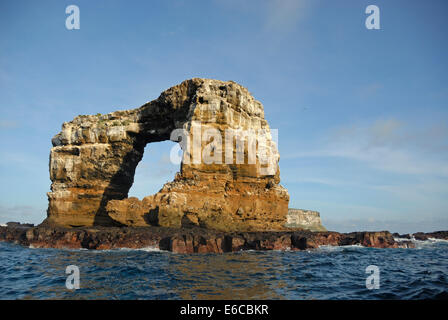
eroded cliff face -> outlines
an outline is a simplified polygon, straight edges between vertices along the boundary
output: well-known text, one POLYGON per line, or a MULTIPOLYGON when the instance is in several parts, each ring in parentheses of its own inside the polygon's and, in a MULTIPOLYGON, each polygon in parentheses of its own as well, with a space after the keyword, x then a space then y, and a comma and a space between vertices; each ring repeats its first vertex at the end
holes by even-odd
POLYGON ((169 227, 198 226, 225 231, 281 230, 286 221, 289 198, 287 190, 279 185, 280 177, 278 165, 279 155, 266 120, 262 104, 253 98, 245 88, 233 82, 194 78, 183 82, 163 92, 159 98, 136 109, 114 112, 104 115, 79 116, 70 122, 63 123, 61 132, 52 139, 53 147, 50 153, 50 177, 52 182, 46 223, 64 226, 142 226, 155 225, 169 227), (164 185, 159 192, 143 199, 127 198, 128 192, 133 182, 136 166, 142 158, 146 144, 170 139, 181 143, 183 151, 182 162, 174 180, 164 185))

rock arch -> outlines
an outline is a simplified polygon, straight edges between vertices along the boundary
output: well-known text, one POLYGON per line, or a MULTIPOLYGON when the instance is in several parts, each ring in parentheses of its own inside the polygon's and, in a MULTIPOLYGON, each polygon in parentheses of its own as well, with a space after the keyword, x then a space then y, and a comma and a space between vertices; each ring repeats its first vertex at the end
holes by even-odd
MULTIPOLYGON (((271 143, 270 129, 265 118, 262 104, 253 98, 245 88, 233 82, 194 78, 183 82, 161 93, 160 97, 136 109, 94 115, 80 116, 63 124, 62 129, 52 140, 53 147, 50 153, 50 168, 51 190, 48 194, 49 203, 46 223, 65 226, 90 226, 95 225, 108 226, 125 225, 134 226, 157 225, 171 227, 184 227, 194 225, 226 231, 239 230, 265 230, 282 229, 286 220, 289 198, 287 190, 279 185, 280 177, 278 166, 279 157, 275 144, 271 143), (142 158, 145 147, 148 143, 173 139, 172 133, 175 129, 184 131, 191 140, 195 129, 202 136, 205 130, 210 129, 223 134, 228 129, 261 130, 267 132, 266 149, 274 161, 274 170, 267 173, 263 169, 264 165, 257 155, 255 163, 247 163, 248 155, 245 149, 245 163, 210 163, 186 161, 186 156, 194 157, 191 143, 184 152, 184 159, 174 180, 164 185, 159 192, 140 201, 136 198, 126 198, 133 182, 136 166, 142 158)), ((199 149, 210 148, 210 141, 201 141, 199 149)), ((215 154, 217 149, 212 147, 213 156, 222 158, 225 154, 215 154)), ((232 137, 231 156, 235 158, 234 142, 232 137)), ((231 145, 224 143, 221 152, 227 151, 231 145)))

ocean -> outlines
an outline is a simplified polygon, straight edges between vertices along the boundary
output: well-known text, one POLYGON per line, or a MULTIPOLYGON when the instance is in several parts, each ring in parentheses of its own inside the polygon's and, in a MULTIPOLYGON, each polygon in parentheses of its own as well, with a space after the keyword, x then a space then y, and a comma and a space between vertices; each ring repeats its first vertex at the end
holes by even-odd
POLYGON ((448 241, 429 241, 416 241, 416 249, 382 249, 353 246, 339 247, 323 247, 308 251, 250 251, 220 254, 177 254, 149 248, 137 250, 126 249, 101 251, 28 248, 9 243, 0 243, 0 299, 288 299, 448 299, 448 241), (67 276, 66 269, 71 264, 79 269, 79 289, 66 289, 67 276), (377 266, 376 281, 378 289, 367 289, 366 280, 372 274, 365 269, 370 265, 377 266))

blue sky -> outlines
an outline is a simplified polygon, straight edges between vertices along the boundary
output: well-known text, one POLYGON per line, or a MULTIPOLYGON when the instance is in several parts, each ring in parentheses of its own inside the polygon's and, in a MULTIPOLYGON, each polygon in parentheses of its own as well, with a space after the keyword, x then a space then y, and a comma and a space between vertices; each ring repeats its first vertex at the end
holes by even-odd
MULTIPOLYGON (((48 160, 52 137, 60 131, 61 124, 80 114, 104 113, 136 107, 156 98, 160 92, 188 78, 201 77, 235 81, 246 87, 265 106, 265 115, 271 126, 279 130, 280 165, 282 184, 288 188, 291 197, 290 206, 320 211, 324 224, 329 229, 343 231, 387 229, 400 232, 428 231, 448 229, 448 110, 446 18, 447 1, 363 0, 329 1, 282 0, 136 1, 73 1, 4 1, 0 2, 0 200, 0 223, 13 220, 38 223, 45 218, 49 187, 48 160), (380 7, 381 30, 365 29, 365 9, 370 3, 380 7), (65 27, 65 8, 72 4, 79 5, 81 29, 68 31, 65 27)), ((141 197, 156 192, 164 182, 171 180, 177 168, 167 161, 172 142, 163 142, 146 148, 144 160, 139 165, 130 195, 141 197)))

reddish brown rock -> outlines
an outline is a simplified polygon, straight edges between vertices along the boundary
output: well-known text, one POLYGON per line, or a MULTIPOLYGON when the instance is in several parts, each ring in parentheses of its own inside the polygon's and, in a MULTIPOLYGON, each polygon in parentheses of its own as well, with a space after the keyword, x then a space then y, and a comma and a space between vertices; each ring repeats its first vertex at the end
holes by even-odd
POLYGON ((159 227, 120 227, 68 228, 42 226, 33 228, 5 227, 0 227, 0 241, 13 242, 28 246, 47 248, 82 248, 99 250, 121 248, 142 248, 151 247, 183 254, 202 253, 213 253, 234 252, 244 250, 308 250, 317 248, 323 245, 339 246, 344 245, 360 245, 379 248, 409 248, 414 247, 413 242, 395 242, 393 237, 388 231, 374 232, 360 232, 344 234, 333 232, 317 232, 301 231, 287 232, 283 231, 273 232, 243 232, 225 233, 202 228, 178 229, 159 227))
POLYGON ((420 240, 422 241, 430 239, 435 239, 448 240, 448 231, 435 231, 437 232, 425 233, 421 232, 415 233, 412 235, 416 240, 420 240))

